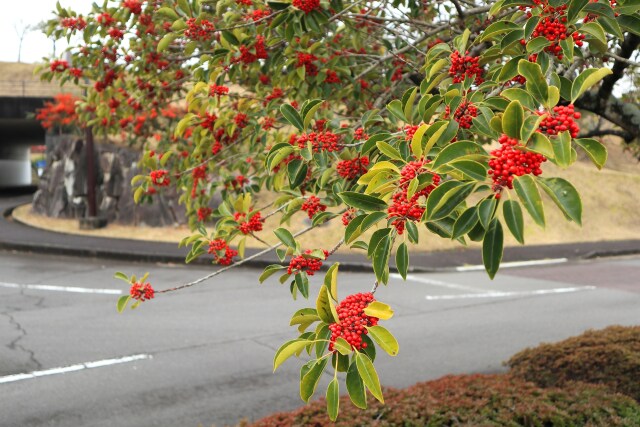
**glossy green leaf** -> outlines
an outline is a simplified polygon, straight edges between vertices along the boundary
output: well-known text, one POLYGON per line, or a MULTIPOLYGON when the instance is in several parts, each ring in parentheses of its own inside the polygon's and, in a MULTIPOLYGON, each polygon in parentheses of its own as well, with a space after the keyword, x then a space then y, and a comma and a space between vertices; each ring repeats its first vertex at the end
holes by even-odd
POLYGON ((289 341, 282 345, 276 353, 274 359, 273 368, 274 372, 282 363, 295 354, 300 350, 306 347, 312 341, 306 340, 297 339, 289 341))
POLYGON ((388 157, 394 160, 402 160, 402 157, 399 151, 394 147, 387 143, 383 141, 380 141, 376 143, 376 145, 381 152, 388 157))
POLYGON ((300 384, 300 396, 304 402, 308 402, 315 392, 320 378, 327 364, 328 360, 329 359, 325 358, 320 360, 316 361, 308 371, 302 377, 300 384))
POLYGON ((338 270, 340 263, 336 262, 337 263, 332 264, 325 275, 324 280, 324 284, 327 288, 331 297, 332 297, 334 301, 338 301, 338 293, 337 284, 338 270))
POLYGON ((569 166, 572 162, 571 145, 571 137, 569 131, 564 131, 559 134, 557 138, 553 140, 552 144, 556 163, 559 166, 565 168, 569 166))
POLYGON ((574 142, 584 150, 595 165, 598 169, 602 169, 606 162, 608 155, 606 147, 602 143, 595 139, 587 138, 582 138, 580 139, 575 139, 574 142))
POLYGON ((486 232, 483 242, 482 252, 483 262, 486 271, 490 278, 493 279, 499 268, 503 253, 503 232, 501 224, 497 219, 493 219, 486 232))
POLYGON ((440 152, 436 157, 431 165, 432 170, 436 170, 440 167, 456 159, 459 159, 466 156, 477 155, 486 155, 486 151, 479 144, 469 141, 458 141, 458 142, 448 145, 440 151, 440 152))
POLYGON ((518 64, 518 69, 519 73, 526 78, 526 86, 527 90, 540 104, 544 104, 548 98, 548 85, 541 68, 539 64, 530 62, 524 58, 518 64))
POLYGON ((294 107, 288 104, 285 104, 280 107, 280 111, 288 122, 295 127, 300 131, 304 131, 304 126, 303 121, 299 114, 294 107))
POLYGON ((524 121, 524 110, 519 101, 515 100, 510 102, 505 111, 502 118, 502 126, 504 133, 510 137, 520 139, 521 131, 524 121))
POLYGON ((409 254, 408 249, 406 243, 402 242, 397 249, 395 261, 396 261, 396 266, 399 273, 405 281, 407 275, 409 263, 409 254))
POLYGON ((456 181, 447 181, 441 184, 432 191, 427 200, 426 213, 427 220, 431 221, 441 219, 447 216, 457 208, 474 190, 476 184, 472 182, 463 184, 456 181))
POLYGON ((349 396, 353 404, 357 407, 363 409, 367 408, 366 394, 364 384, 358 372, 357 365, 354 358, 348 369, 346 377, 346 385, 349 396))
POLYGON ((497 204, 497 200, 493 197, 491 197, 481 201, 478 205, 478 214, 479 220, 484 229, 488 229, 489 226, 495 214, 497 204))
POLYGON ((339 384, 337 378, 334 378, 330 383, 327 389, 326 395, 327 409, 328 414, 331 421, 335 421, 337 419, 339 410, 339 384))
POLYGON ((545 227, 545 222, 543 204, 539 191, 533 178, 529 175, 524 175, 515 178, 513 182, 514 188, 521 202, 532 218, 536 223, 542 227, 545 227))
POLYGON ((612 74, 612 71, 608 68, 602 68, 598 69, 594 68, 589 68, 584 71, 573 81, 571 89, 571 102, 573 103, 587 90, 593 86, 606 76, 612 74))
POLYGON ((119 298, 117 302, 117 312, 122 313, 126 307, 132 296, 128 295, 124 295, 120 297, 119 298))
POLYGON ((468 233, 473 229, 478 222, 479 218, 477 214, 477 207, 473 206, 465 210, 456 220, 453 227, 451 239, 455 239, 459 238, 468 233))
POLYGON ((543 189, 550 197, 566 216, 566 217, 580 225, 582 220, 582 204, 579 194, 573 185, 564 179, 560 178, 538 178, 539 181, 543 189))
POLYGON ((356 353, 355 356, 356 364, 358 372, 366 387, 375 398, 383 404, 384 400, 378 376, 373 364, 367 355, 362 353, 356 353))
POLYGON ((334 307, 327 287, 323 285, 321 287, 316 300, 316 310, 318 315, 322 321, 328 324, 336 323, 338 320, 338 316, 335 307, 334 307))
POLYGON ((352 207, 366 211, 381 211, 385 210, 389 207, 386 202, 376 197, 356 192, 346 191, 338 194, 339 197, 348 205, 352 207))
POLYGON ((375 317, 382 320, 387 320, 393 317, 394 312, 389 305, 386 304, 379 301, 373 301, 364 309, 364 313, 370 316, 375 317))
POLYGON ((376 325, 376 326, 367 327, 369 334, 378 345, 386 352, 391 356, 397 356, 399 349, 399 345, 395 337, 385 328, 381 326, 376 325))
POLYGON ((274 233, 282 243, 289 247, 294 248, 296 247, 296 244, 294 236, 292 235, 290 231, 284 228, 279 228, 275 230, 274 229, 274 233))
POLYGON ((519 243, 524 244, 524 222, 523 213, 519 203, 512 200, 508 200, 504 202, 503 209, 503 215, 508 228, 512 234, 519 243))
POLYGON ((342 337, 338 337, 335 341, 334 343, 334 347, 339 353, 343 355, 347 355, 351 353, 352 352, 352 348, 350 344, 343 338, 342 337))

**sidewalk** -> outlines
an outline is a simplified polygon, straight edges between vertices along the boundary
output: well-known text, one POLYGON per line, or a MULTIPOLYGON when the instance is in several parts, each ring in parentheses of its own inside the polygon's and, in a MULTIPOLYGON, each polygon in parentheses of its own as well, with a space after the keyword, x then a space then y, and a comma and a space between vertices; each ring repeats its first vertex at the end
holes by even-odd
MULTIPOLYGON (((31 253, 114 259, 127 261, 182 264, 187 253, 187 248, 178 248, 177 244, 124 239, 112 239, 57 233, 30 227, 15 221, 9 215, 14 207, 30 202, 31 194, 8 193, 4 191, 0 197, 0 250, 12 250, 31 253)), ((640 254, 640 240, 616 241, 524 246, 505 248, 503 262, 517 262, 564 258, 570 260, 589 259, 599 257, 640 254)), ((462 248, 458 250, 432 253, 411 253, 411 272, 428 272, 452 270, 460 267, 482 265, 481 250, 462 248)), ((355 271, 371 271, 371 263, 361 254, 335 254, 332 259, 341 263, 341 269, 355 271)), ((260 268, 275 263, 280 263, 274 253, 269 253, 244 264, 249 267, 260 268)), ((208 257, 202 257, 193 263, 211 265, 208 257)), ((258 251, 247 249, 246 257, 258 251)))

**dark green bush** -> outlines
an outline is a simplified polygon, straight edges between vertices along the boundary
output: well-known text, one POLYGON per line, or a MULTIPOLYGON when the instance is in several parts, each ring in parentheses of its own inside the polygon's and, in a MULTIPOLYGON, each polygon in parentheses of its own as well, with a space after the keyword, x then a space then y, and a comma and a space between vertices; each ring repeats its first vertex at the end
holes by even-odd
POLYGON ((581 335, 557 343, 541 345, 537 347, 525 350, 515 355, 507 362, 513 375, 543 387, 556 387, 565 385, 568 381, 578 381, 603 385, 613 391, 627 395, 640 402, 640 327, 631 327, 613 326, 602 330, 590 330, 581 335))
POLYGON ((369 408, 364 411, 354 407, 345 395, 340 401, 340 416, 335 424, 329 423, 324 400, 319 400, 292 412, 278 413, 257 421, 253 426, 260 427, 310 426, 319 427, 330 424, 343 427, 364 426, 515 426, 547 427, 574 426, 640 426, 640 405, 628 397, 612 393, 603 387, 579 383, 565 389, 542 389, 533 384, 508 375, 464 375, 460 376, 447 376, 437 380, 418 384, 402 390, 392 389, 385 390, 386 405, 382 405, 370 399, 369 408))

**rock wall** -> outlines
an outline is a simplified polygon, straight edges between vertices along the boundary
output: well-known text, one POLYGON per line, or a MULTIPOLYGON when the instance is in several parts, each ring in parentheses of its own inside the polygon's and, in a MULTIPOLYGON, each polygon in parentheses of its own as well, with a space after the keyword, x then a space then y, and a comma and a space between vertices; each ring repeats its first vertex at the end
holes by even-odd
MULTIPOLYGON (((106 217, 110 223, 116 223, 132 225, 165 226, 185 222, 185 208, 177 203, 178 197, 172 189, 166 190, 154 196, 151 204, 136 205, 133 201, 132 190, 130 184, 132 178, 140 173, 137 164, 140 153, 130 149, 107 144, 95 143, 96 180, 97 184, 96 193, 98 216, 106 217)), ((87 215, 87 175, 85 145, 83 139, 69 135, 48 135, 46 139, 46 165, 33 200, 33 208, 35 212, 55 218, 81 218, 87 215)))

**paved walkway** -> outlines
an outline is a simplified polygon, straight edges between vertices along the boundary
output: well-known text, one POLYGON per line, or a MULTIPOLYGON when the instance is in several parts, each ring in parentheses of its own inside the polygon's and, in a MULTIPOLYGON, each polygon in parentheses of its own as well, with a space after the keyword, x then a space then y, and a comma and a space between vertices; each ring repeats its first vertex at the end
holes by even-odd
MULTIPOLYGON (((31 194, 3 191, 0 195, 0 249, 27 252, 91 257, 144 262, 173 263, 183 263, 187 248, 178 248, 177 244, 124 239, 101 238, 52 232, 31 227, 14 221, 9 214, 14 207, 27 203, 31 200, 31 194)), ((503 263, 560 259, 565 258, 570 261, 597 257, 627 255, 640 253, 640 240, 576 243, 549 245, 531 245, 505 248, 503 263)), ((483 264, 480 249, 462 248, 454 251, 417 254, 411 253, 411 265, 413 270, 423 272, 462 269, 483 264)), ((361 254, 337 254, 332 258, 341 262, 342 268, 354 271, 371 269, 371 263, 361 254)), ((247 266, 260 267, 279 262, 274 253, 263 256, 246 264, 247 266)), ((203 257, 193 263, 208 264, 209 260, 203 257)), ((247 256, 257 252, 248 248, 247 256)))

